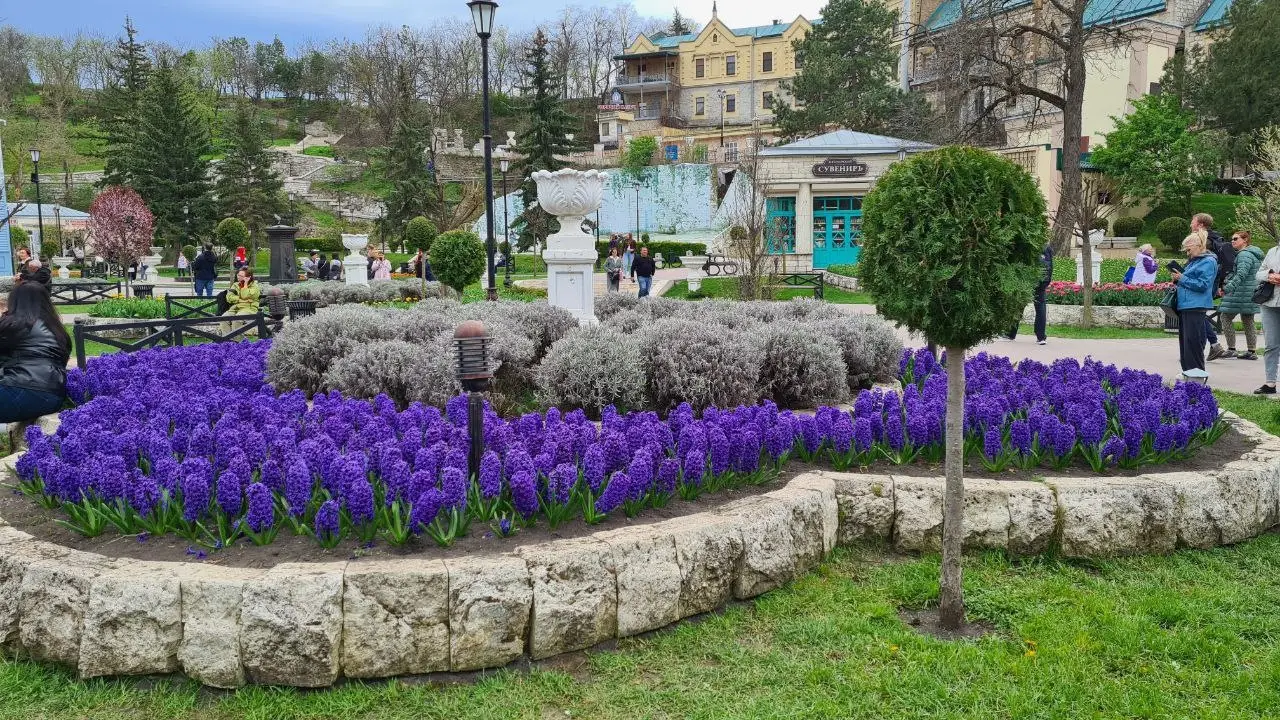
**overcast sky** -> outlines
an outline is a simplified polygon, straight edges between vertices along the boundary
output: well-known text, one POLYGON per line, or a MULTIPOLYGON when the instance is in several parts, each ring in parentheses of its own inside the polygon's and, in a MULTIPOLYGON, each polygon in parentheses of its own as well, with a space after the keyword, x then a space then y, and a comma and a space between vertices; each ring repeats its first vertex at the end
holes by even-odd
MULTIPOLYGON (((251 40, 269 40, 277 33, 287 44, 338 37, 360 37, 368 25, 428 25, 435 19, 447 17, 469 18, 465 0, 117 0, 44 0, 40 2, 3 1, 0 11, 0 24, 12 24, 25 31, 46 34, 69 34, 81 29, 116 36, 126 14, 133 17, 144 40, 166 41, 181 46, 201 46, 211 37, 244 36, 251 40)), ((778 17, 789 22, 800 13, 811 19, 818 15, 826 0, 719 0, 720 18, 733 27, 765 24, 778 17)), ((617 0, 499 0, 498 22, 519 30, 532 27, 566 5, 615 5, 617 0)), ((709 20, 712 0, 633 0, 641 15, 669 17, 677 4, 683 14, 702 24, 709 20)))

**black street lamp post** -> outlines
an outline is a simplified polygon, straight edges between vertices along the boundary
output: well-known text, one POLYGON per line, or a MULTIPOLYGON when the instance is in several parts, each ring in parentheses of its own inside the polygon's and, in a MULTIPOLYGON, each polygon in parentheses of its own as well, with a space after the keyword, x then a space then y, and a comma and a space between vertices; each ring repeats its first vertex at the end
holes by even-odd
MULTIPOLYGON (((31 179, 36 188, 36 192, 39 238, 39 243, 42 245, 45 239, 43 233, 43 216, 42 209, 41 190, 39 176, 39 164, 41 153, 39 149, 30 149, 30 155, 34 168, 31 179)), ((36 251, 30 254, 34 257, 40 257, 39 246, 37 246, 36 251)))
POLYGON ((509 223, 509 204, 507 184, 507 176, 510 166, 510 160, 504 156, 500 161, 500 169, 502 176, 502 187, 504 218, 505 271, 504 286, 509 288, 513 285, 512 274, 512 266, 514 262, 514 253, 510 242, 509 223))
POLYGON ((471 11, 476 32, 481 41, 482 53, 483 152, 484 151, 486 212, 487 300, 495 302, 498 298, 496 284, 495 259, 496 248, 493 195, 492 139, 491 130, 491 114, 489 92, 489 50, 488 45, 492 32, 494 16, 499 3, 492 0, 472 0, 467 4, 471 11))

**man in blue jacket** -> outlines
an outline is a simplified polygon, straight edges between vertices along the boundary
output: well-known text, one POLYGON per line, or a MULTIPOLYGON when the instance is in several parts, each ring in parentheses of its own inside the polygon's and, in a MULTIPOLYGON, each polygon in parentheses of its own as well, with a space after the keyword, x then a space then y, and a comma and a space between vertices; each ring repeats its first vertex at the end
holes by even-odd
POLYGON ((193 261, 191 265, 196 296, 213 297, 214 284, 216 277, 216 257, 211 244, 205 244, 202 251, 193 261))
POLYGON ((1188 264, 1180 271, 1175 271, 1170 274, 1177 286, 1177 308, 1179 316, 1179 335, 1181 367, 1184 373, 1192 369, 1205 370, 1206 317, 1208 312, 1214 308, 1214 296, 1218 271, 1217 257, 1206 246, 1206 233, 1195 232, 1185 238, 1181 246, 1188 258, 1188 264))

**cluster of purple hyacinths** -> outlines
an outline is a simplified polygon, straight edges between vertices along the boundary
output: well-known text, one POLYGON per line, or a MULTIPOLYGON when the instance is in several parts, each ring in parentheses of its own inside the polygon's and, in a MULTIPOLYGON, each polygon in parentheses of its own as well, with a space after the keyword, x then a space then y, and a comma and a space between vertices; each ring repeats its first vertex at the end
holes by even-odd
MULTIPOLYGON (((401 410, 384 396, 371 401, 346 399, 336 392, 307 399, 300 390, 277 392, 264 381, 268 342, 218 344, 105 356, 70 374, 69 388, 77 407, 65 412, 54 435, 28 430, 29 449, 16 466, 23 490, 48 507, 62 509, 65 526, 90 537, 114 528, 124 534, 157 536, 172 532, 215 550, 241 540, 268 545, 281 531, 310 536, 327 548, 344 541, 451 544, 478 523, 505 537, 538 522, 553 528, 576 519, 595 524, 618 511, 631 517, 676 497, 688 499, 729 487, 768 482, 790 458, 827 461, 838 468, 942 458, 946 378, 942 367, 924 351, 904 355, 901 392, 877 390, 860 393, 852 412, 825 406, 812 415, 781 411, 771 403, 729 409, 678 407, 664 419, 652 412, 621 414, 607 407, 600 422, 554 408, 509 419, 484 409, 484 454, 473 477, 470 472, 465 397, 455 398, 443 409, 416 404, 401 410)), ((979 355, 967 363, 966 450, 993 469, 1044 464, 1061 468, 1077 459, 1097 468, 1158 462, 1185 455, 1222 432, 1212 393, 1196 384, 1164 388, 1156 376, 1087 362, 1061 361, 1050 366, 979 355)))

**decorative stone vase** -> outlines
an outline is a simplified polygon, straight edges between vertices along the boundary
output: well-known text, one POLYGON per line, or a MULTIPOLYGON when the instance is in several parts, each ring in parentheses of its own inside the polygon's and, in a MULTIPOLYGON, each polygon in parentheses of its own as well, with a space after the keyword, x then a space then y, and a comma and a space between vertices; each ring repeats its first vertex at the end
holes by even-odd
POLYGON ((690 250, 681 258, 682 264, 687 270, 687 277, 688 291, 693 292, 699 290, 702 282, 706 275, 703 269, 708 257, 704 255, 693 255, 690 250))
POLYGON ((584 218, 600 207, 607 173, 594 170, 582 171, 563 169, 555 172, 537 171, 532 176, 538 188, 538 205, 559 220, 561 231, 547 238, 546 249, 541 253, 548 267, 548 295, 550 304, 567 309, 583 324, 594 323, 594 267, 598 258, 593 235, 582 230, 584 218))
POLYGON ((57 274, 60 279, 70 279, 70 272, 69 265, 73 262, 73 258, 65 256, 56 256, 52 258, 52 262, 59 268, 57 274))
MULTIPOLYGON (((1092 272, 1091 276, 1094 284, 1100 283, 1102 256, 1099 248, 1095 244, 1091 257, 1092 272)), ((1082 253, 1076 253, 1074 258, 1076 265, 1076 282, 1079 286, 1084 284, 1083 274, 1083 266, 1082 253)))
POLYGON ((343 246, 350 252, 343 260, 343 270, 345 274, 346 285, 368 285, 365 256, 361 255, 359 251, 368 247, 368 235, 345 234, 341 235, 343 246))

